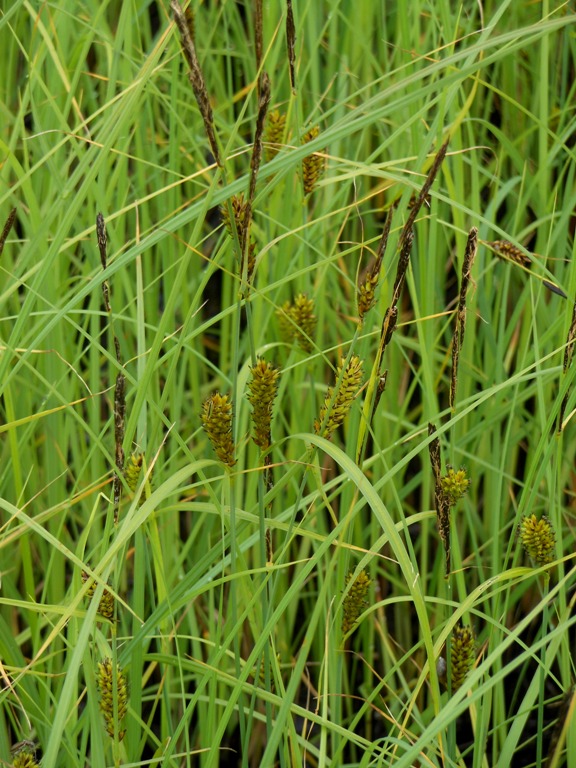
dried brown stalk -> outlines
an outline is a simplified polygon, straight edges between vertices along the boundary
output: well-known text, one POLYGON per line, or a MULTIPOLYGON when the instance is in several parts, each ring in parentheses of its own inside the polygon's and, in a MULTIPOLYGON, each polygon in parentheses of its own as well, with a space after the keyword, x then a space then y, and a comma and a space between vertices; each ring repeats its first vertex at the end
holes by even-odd
POLYGON ((287 0, 286 29, 287 48, 289 65, 289 72, 291 87, 294 93, 296 90, 295 65, 295 41, 296 37, 295 32, 295 27, 292 4, 292 0, 287 0))
MULTIPOLYGON (((444 493, 441 478, 441 451, 439 438, 435 437, 429 445, 429 451, 432 469, 434 475, 435 497, 435 503, 438 533, 443 544, 445 552, 445 574, 447 579, 450 573, 450 555, 451 551, 450 542, 450 504, 444 493)), ((430 423, 428 426, 428 432, 429 436, 433 435, 436 431, 436 426, 430 423)))
POLYGON ((8 216, 2 231, 0 235, 0 255, 2 254, 4 247, 6 241, 13 226, 16 217, 17 209, 13 208, 8 216))
POLYGON ((473 264, 477 249, 478 239, 478 230, 474 226, 469 233, 465 251, 463 265, 459 299, 456 317, 456 324, 452 341, 452 359, 451 382, 449 397, 450 408, 454 408, 456 394, 458 370, 459 356, 464 340, 466 321, 466 299, 467 291, 470 280, 471 269, 473 264))
POLYGON ((189 66, 189 77, 198 106, 201 114, 212 153, 218 166, 222 167, 222 163, 218 145, 216 139, 213 114, 203 74, 198 59, 194 42, 184 13, 178 0, 171 0, 171 6, 176 25, 180 33, 182 50, 189 66))

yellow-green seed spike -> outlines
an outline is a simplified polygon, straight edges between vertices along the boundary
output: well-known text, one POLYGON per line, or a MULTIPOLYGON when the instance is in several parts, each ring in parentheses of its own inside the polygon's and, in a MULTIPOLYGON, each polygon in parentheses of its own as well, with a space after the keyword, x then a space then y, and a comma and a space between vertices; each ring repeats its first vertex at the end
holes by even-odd
POLYGON ((335 396, 333 386, 328 389, 318 420, 314 424, 315 432, 329 439, 338 426, 342 424, 352 405, 362 385, 363 371, 363 361, 357 356, 352 356, 344 369, 346 363, 343 359, 337 370, 336 380, 341 382, 335 396))
POLYGON ((451 669, 451 681, 452 693, 455 693, 462 685, 466 676, 473 666, 475 659, 475 637, 473 632, 470 627, 458 625, 454 628, 452 636, 450 649, 451 669))
MULTIPOLYGON (((358 575, 351 585, 343 602, 343 610, 342 631, 345 634, 353 628, 364 609, 368 604, 366 598, 371 581, 366 571, 362 570, 358 575)), ((351 571, 347 577, 347 587, 353 578, 353 574, 351 571)))
POLYGON ((534 514, 523 517, 518 527, 518 535, 526 553, 536 566, 543 566, 553 561, 555 554, 555 533, 552 525, 547 517, 543 515, 540 519, 534 514))
MULTIPOLYGON (((116 664, 114 670, 112 659, 108 658, 98 663, 98 673, 97 682, 100 698, 100 709, 104 718, 107 733, 112 739, 115 735, 115 726, 120 724, 126 714, 128 697, 126 678, 120 666, 116 664), (117 721, 116 723, 114 713, 116 708, 117 721)), ((124 736, 126 731, 118 729, 117 734, 120 741, 124 736)))
MULTIPOLYGON (((312 193, 321 175, 324 168, 325 162, 324 158, 318 154, 312 154, 304 158, 303 163, 303 176, 304 192, 306 196, 312 193)), ((319 127, 315 126, 306 133, 302 139, 302 143, 306 144, 312 141, 320 135, 319 127)))
POLYGON ((271 443, 271 425, 273 404, 277 393, 280 371, 263 359, 259 359, 251 369, 252 378, 248 384, 248 399, 252 406, 253 437, 255 444, 263 450, 267 450, 271 443))
POLYGON ((232 403, 228 396, 215 393, 203 403, 201 417, 203 427, 220 461, 230 468, 235 465, 235 447, 232 437, 232 403))
POLYGON ((462 468, 456 471, 451 467, 449 467, 446 475, 441 478, 441 484, 443 493, 450 505, 453 506, 466 494, 469 489, 470 483, 466 470, 462 468))

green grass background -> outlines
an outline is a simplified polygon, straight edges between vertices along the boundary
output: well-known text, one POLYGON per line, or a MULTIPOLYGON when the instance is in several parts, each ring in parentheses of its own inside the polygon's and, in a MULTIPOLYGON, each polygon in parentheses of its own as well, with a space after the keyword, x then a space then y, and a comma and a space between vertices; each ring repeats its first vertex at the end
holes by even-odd
POLYGON ((562 369, 576 288, 574 252, 576 15, 570 2, 390 2, 294 0, 297 88, 290 89, 285 34, 286 4, 264 1, 263 65, 272 82, 272 107, 286 113, 288 132, 282 152, 261 167, 253 210, 257 263, 252 291, 242 299, 238 263, 217 211, 233 194, 246 193, 257 108, 253 3, 193 1, 197 47, 226 168, 215 168, 167 2, 13 1, 0 12, 0 224, 15 206, 18 218, 1 255, 0 310, 0 765, 12 764, 11 744, 31 738, 44 768, 87 766, 533 766, 576 766, 574 369, 562 369), (395 334, 382 362, 389 375, 360 466, 356 461, 365 389, 331 442, 314 435, 313 425, 342 355, 359 354, 369 381, 395 276, 399 233, 439 146, 449 137, 448 154, 419 217, 395 334), (118 525, 111 519, 114 460, 113 386, 118 370, 111 332, 118 335, 127 385, 125 451, 143 451, 153 472, 152 493, 142 505, 125 491, 118 525), (484 241, 507 239, 534 252, 531 276, 480 245, 472 273, 455 409, 449 410, 450 348, 464 247, 472 225, 484 241), (246 383, 258 355, 282 368, 272 427, 274 486, 265 489, 262 457, 251 442, 246 383), (452 513, 452 577, 444 579, 444 556, 436 529, 428 427, 438 426, 444 464, 467 467, 472 488, 452 513), (123 741, 106 736, 95 683, 98 660, 112 656, 126 672, 130 694, 123 741), (233 397, 237 464, 230 473, 218 462, 199 421, 202 402, 215 390, 233 397), (458 621, 473 627, 477 638, 476 667, 452 696, 437 679, 438 658, 458 621), (318 322, 312 354, 281 340, 275 312, 300 292, 314 299, 318 322), (388 206, 398 201, 374 307, 360 326, 355 301, 357 278, 373 257, 388 206), (522 516, 547 514, 556 532, 556 560, 537 570, 522 553, 515 533, 522 516), (365 613, 347 639, 340 630, 347 572, 365 568, 372 580, 365 613), (304 198, 300 164, 312 150, 326 155, 326 170, 309 200, 304 198), (94 230, 99 210, 107 220, 109 264, 102 273, 94 230), (106 582, 117 598, 113 625, 95 613, 106 582), (82 569, 98 578, 96 597, 87 600, 82 569), (112 318, 103 310, 101 280, 110 282, 112 318), (568 299, 549 293, 538 276, 560 284, 568 299), (568 392, 565 429, 557 434, 560 403, 568 392), (299 139, 315 124, 322 132, 304 148, 299 139), (274 554, 266 562, 265 529, 271 530, 274 554))

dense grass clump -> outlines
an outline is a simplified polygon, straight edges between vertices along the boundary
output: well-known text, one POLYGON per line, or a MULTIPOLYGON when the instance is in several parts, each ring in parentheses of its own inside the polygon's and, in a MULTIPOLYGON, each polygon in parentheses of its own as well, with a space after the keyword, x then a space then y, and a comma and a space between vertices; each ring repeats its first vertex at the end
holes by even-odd
POLYGON ((576 19, 568 2, 378 3, 371 0, 316 2, 97 2, 34 4, 17 0, 0 14, 2 101, 0 354, 0 765, 70 768, 117 766, 372 766, 576 766, 575 696, 576 598, 575 245, 576 19))

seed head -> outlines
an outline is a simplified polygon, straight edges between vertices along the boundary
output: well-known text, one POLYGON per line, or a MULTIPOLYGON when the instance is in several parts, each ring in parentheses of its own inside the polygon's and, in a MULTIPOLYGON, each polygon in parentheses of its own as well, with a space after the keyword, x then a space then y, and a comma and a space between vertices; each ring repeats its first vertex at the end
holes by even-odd
POLYGON ((13 746, 11 750, 13 757, 12 768, 39 768, 39 764, 36 760, 36 752, 34 742, 27 740, 25 740, 13 746))
POLYGON ((342 424, 362 384, 363 368, 363 361, 357 356, 352 356, 345 370, 344 371, 345 360, 342 360, 336 374, 336 380, 339 380, 343 370, 344 372, 339 389, 334 400, 334 388, 330 387, 327 391, 323 405, 320 411, 319 419, 314 424, 315 432, 329 439, 337 427, 342 424))
POLYGON ((314 313, 314 302, 304 294, 300 294, 295 298, 293 303, 285 302, 280 309, 276 312, 279 322, 281 335, 285 339, 290 341, 295 339, 301 348, 307 352, 312 352, 313 348, 311 340, 314 335, 317 319, 314 313))
MULTIPOLYGON (((324 168, 325 161, 323 157, 317 154, 313 154, 303 158, 303 173, 304 191, 306 196, 312 192, 324 168)), ((318 126, 315 126, 304 135, 301 143, 306 144, 318 137, 320 131, 318 126)))
POLYGON ((235 463, 235 448, 232 436, 232 403, 227 395, 216 393, 203 402, 201 417, 203 427, 220 461, 229 467, 233 467, 235 463))
POLYGON ((470 485, 470 481, 467 475, 466 469, 461 468, 457 471, 448 466, 448 471, 446 475, 441 478, 441 482, 443 493, 450 505, 454 506, 468 490, 470 485))
POLYGON ((281 147, 283 141, 286 123, 286 115, 275 110, 268 115, 266 133, 266 159, 269 161, 277 155, 281 147))
POLYGON ((249 392, 248 399, 253 406, 252 417, 254 428, 253 438, 256 445, 263 450, 267 450, 271 443, 271 424, 273 403, 277 393, 280 371, 264 360, 259 358, 255 366, 251 368, 252 377, 248 385, 249 392))
MULTIPOLYGON (((98 605, 98 613, 108 620, 113 621, 114 619, 114 613, 115 601, 112 594, 109 590, 105 589, 98 605)), ((96 589, 96 583, 93 579, 87 591, 86 596, 90 598, 93 596, 96 589)), ((90 578, 89 574, 83 570, 81 576, 83 583, 86 583, 90 578)))
POLYGON ((518 533, 525 551, 534 563, 538 566, 546 565, 554 560, 555 550, 555 532, 548 518, 543 515, 539 520, 534 513, 533 515, 523 517, 518 528, 518 533))
MULTIPOLYGON (((98 673, 97 684, 100 696, 100 708, 103 714, 108 735, 114 739, 115 725, 119 726, 127 711, 127 688, 126 677, 117 663, 114 671, 112 659, 107 658, 98 664, 98 673), (116 704, 117 722, 115 723, 114 713, 115 693, 116 695, 116 704)), ((125 735, 125 730, 117 730, 118 737, 120 741, 125 735)))
MULTIPOLYGON (((343 612, 342 631, 345 634, 353 627, 361 613, 368 604, 366 597, 371 581, 366 571, 362 570, 353 582, 343 602, 343 612)), ((353 572, 350 572, 347 577, 347 586, 353 578, 353 572)))
POLYGON ((462 685, 466 676, 473 666, 475 658, 475 637, 472 628, 460 625, 456 625, 453 632, 451 642, 451 671, 452 693, 456 692, 462 685))

